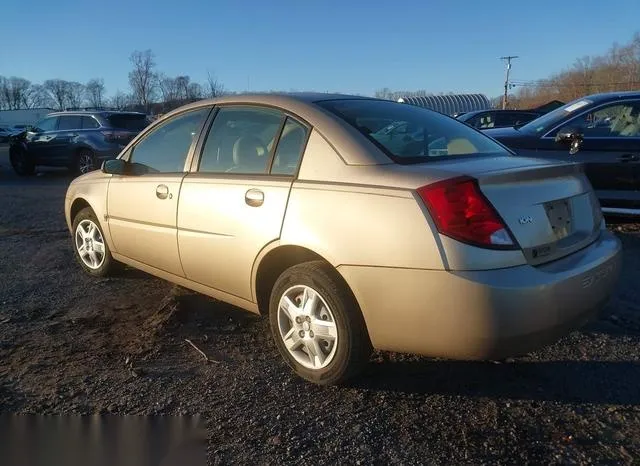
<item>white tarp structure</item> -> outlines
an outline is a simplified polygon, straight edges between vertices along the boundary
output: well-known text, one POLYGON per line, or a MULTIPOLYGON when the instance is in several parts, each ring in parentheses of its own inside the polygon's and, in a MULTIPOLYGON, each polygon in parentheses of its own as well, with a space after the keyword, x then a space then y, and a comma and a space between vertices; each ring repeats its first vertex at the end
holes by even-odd
POLYGON ((33 109, 7 110, 0 111, 0 127, 12 127, 16 125, 30 125, 35 123, 48 114, 55 110, 48 108, 35 108, 33 109))
POLYGON ((428 108, 444 114, 453 116, 458 113, 489 109, 492 108, 491 102, 484 94, 451 94, 448 95, 412 96, 399 97, 398 102, 405 103, 428 108))

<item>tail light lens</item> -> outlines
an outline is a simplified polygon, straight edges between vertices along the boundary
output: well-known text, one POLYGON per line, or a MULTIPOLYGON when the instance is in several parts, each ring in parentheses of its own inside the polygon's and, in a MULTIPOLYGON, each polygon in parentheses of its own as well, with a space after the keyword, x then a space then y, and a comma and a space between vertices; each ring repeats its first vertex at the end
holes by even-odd
POLYGON ((419 188, 417 192, 425 204, 440 233, 462 242, 486 248, 499 249, 518 249, 517 244, 513 236, 504 222, 480 189, 476 179, 469 177, 456 177, 419 188))
POLYGON ((125 142, 130 138, 130 133, 125 131, 101 131, 104 137, 106 142, 113 143, 120 143, 125 142))

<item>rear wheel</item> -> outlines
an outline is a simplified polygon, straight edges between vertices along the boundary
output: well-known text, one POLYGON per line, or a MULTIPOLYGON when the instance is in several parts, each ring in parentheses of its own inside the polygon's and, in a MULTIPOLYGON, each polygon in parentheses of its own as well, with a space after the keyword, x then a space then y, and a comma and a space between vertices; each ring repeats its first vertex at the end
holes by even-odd
POLYGON ((35 166, 31 160, 30 162, 27 152, 22 148, 12 148, 10 151, 10 162, 15 173, 20 176, 26 176, 33 175, 35 171, 35 166))
POLYGON ((75 163, 73 170, 78 174, 84 174, 90 172, 96 168, 95 157, 92 151, 88 149, 81 149, 76 156, 75 163))
POLYGON ((367 363, 372 350, 363 317, 355 299, 346 285, 331 266, 321 261, 316 261, 296 265, 286 270, 277 280, 272 291, 269 310, 272 335, 281 354, 290 367, 301 377, 311 382, 323 385, 340 384, 359 373, 367 363))

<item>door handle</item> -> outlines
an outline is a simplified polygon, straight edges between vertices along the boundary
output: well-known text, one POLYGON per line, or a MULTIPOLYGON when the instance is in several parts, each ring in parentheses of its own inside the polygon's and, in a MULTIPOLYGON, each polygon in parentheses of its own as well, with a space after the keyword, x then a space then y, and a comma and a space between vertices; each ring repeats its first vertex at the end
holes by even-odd
POLYGON ((629 153, 631 154, 624 154, 619 157, 619 161, 624 162, 632 162, 639 161, 640 159, 640 154, 633 154, 629 153))
POLYGON ((257 189, 249 189, 245 194, 245 200, 246 204, 253 207, 257 207, 262 205, 264 201, 264 194, 261 190, 257 189))
POLYGON ((157 186, 156 191, 156 196, 160 199, 167 199, 167 198, 171 199, 173 195, 169 192, 169 188, 166 185, 162 184, 157 186))

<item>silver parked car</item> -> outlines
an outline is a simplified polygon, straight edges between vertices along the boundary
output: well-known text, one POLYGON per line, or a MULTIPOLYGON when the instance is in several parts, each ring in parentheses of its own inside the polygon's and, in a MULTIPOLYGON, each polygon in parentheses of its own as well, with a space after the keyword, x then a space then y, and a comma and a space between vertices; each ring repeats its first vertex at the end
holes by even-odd
POLYGON ((231 96, 191 104, 169 113, 145 129, 125 147, 117 159, 105 162, 102 169, 76 178, 67 189, 65 213, 79 264, 87 273, 101 277, 123 263, 255 313, 268 315, 275 340, 284 359, 302 378, 321 384, 340 383, 356 373, 368 361, 372 348, 456 359, 488 359, 520 354, 548 344, 592 318, 610 296, 620 270, 621 243, 605 227, 598 201, 579 164, 513 156, 505 147, 459 121, 421 107, 376 99, 326 94, 231 96), (384 128, 407 128, 402 131, 388 131, 384 128))

